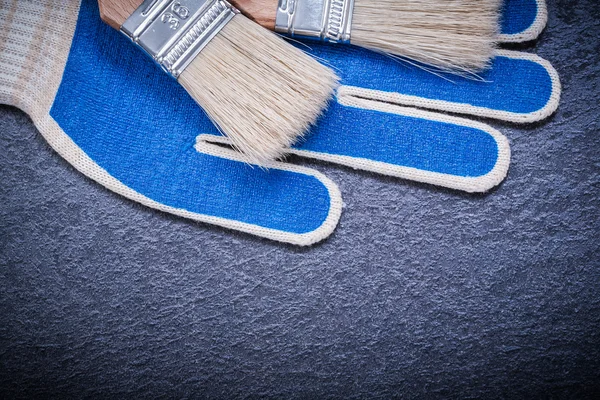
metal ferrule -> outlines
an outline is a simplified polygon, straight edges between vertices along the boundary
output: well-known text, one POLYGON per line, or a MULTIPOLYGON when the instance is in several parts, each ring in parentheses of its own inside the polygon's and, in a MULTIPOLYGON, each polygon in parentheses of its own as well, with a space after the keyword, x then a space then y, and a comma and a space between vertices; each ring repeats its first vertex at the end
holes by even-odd
POLYGON ((145 0, 142 4, 125 22, 121 27, 121 31, 144 50, 168 73, 177 79, 180 75, 210 41, 239 12, 227 2, 223 0, 145 0))
POLYGON ((351 30, 352 18, 354 7, 354 0, 279 0, 279 4, 276 19, 276 31, 282 33, 295 37, 307 38, 319 40, 327 42, 344 43, 349 43, 351 38, 351 30))

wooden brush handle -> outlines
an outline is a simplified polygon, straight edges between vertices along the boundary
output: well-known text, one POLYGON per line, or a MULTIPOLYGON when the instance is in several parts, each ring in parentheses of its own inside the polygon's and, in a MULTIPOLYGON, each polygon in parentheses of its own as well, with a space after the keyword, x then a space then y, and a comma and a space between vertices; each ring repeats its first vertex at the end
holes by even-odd
POLYGON ((145 0, 98 0, 99 7, 102 20, 114 28, 119 30, 123 24, 143 2, 145 0))
MULTIPOLYGON (((230 3, 240 10, 244 15, 270 30, 274 30, 278 4, 278 0, 230 0, 230 3)), ((142 4, 143 0, 98 0, 101 18, 112 27, 119 30, 128 17, 142 4)))
POLYGON ((228 0, 231 4, 237 8, 246 16, 269 30, 274 30, 278 4, 278 0, 228 0))

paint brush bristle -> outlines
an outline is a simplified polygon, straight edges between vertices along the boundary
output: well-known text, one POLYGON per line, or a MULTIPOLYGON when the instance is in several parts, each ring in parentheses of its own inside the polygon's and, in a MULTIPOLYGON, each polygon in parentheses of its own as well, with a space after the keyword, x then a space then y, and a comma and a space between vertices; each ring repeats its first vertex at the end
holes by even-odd
POLYGON ((488 66, 493 54, 499 27, 500 0, 379 0, 356 0, 352 20, 351 43, 359 46, 389 53, 438 67, 442 69, 461 72, 476 71, 484 69, 488 66))
POLYGON ((164 2, 149 0, 99 0, 102 18, 113 27, 121 30, 137 43, 182 85, 238 150, 244 154, 249 163, 263 163, 280 157, 316 121, 331 98, 338 83, 337 75, 330 69, 276 35, 261 27, 240 14, 224 0, 199 0, 164 2))
POLYGON ((289 147, 313 124, 326 106, 338 82, 335 73, 306 54, 243 16, 235 16, 185 70, 178 80, 181 84, 231 140, 234 146, 248 156, 251 161, 260 162, 277 158, 289 147))

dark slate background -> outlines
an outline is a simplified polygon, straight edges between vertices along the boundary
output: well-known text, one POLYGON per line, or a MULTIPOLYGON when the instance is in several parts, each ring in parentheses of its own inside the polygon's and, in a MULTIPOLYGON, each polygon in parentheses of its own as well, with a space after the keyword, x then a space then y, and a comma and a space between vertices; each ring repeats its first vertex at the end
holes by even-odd
POLYGON ((600 157, 600 3, 596 0, 550 1, 550 24, 536 47, 524 47, 550 60, 560 73, 565 90, 559 112, 546 122, 526 127, 491 122, 510 138, 514 157, 506 182, 487 196, 474 196, 319 163, 294 160, 319 169, 339 183, 347 205, 338 230, 329 240, 308 250, 287 246, 156 212, 119 197, 78 173, 50 149, 24 113, 9 107, 0 107, 0 398, 38 397, 105 398, 143 397, 206 398, 593 398, 600 394, 600 157))

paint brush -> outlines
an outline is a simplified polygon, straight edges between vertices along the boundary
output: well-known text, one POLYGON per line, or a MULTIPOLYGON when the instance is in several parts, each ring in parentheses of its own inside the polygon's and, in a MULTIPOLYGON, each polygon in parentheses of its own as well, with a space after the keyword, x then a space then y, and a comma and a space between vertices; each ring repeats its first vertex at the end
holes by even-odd
POLYGON ((339 80, 334 72, 276 35, 249 20, 227 2, 220 0, 99 0, 100 13, 103 20, 126 35, 152 57, 164 70, 181 84, 225 135, 229 137, 234 147, 245 154, 246 161, 259 163, 278 158, 314 123, 333 95, 339 80))
POLYGON ((433 66, 446 71, 462 73, 473 73, 488 67, 493 56, 500 24, 500 0, 270 0, 231 0, 233 4, 246 15, 268 29, 299 38, 310 38, 328 42, 347 43, 433 66))

